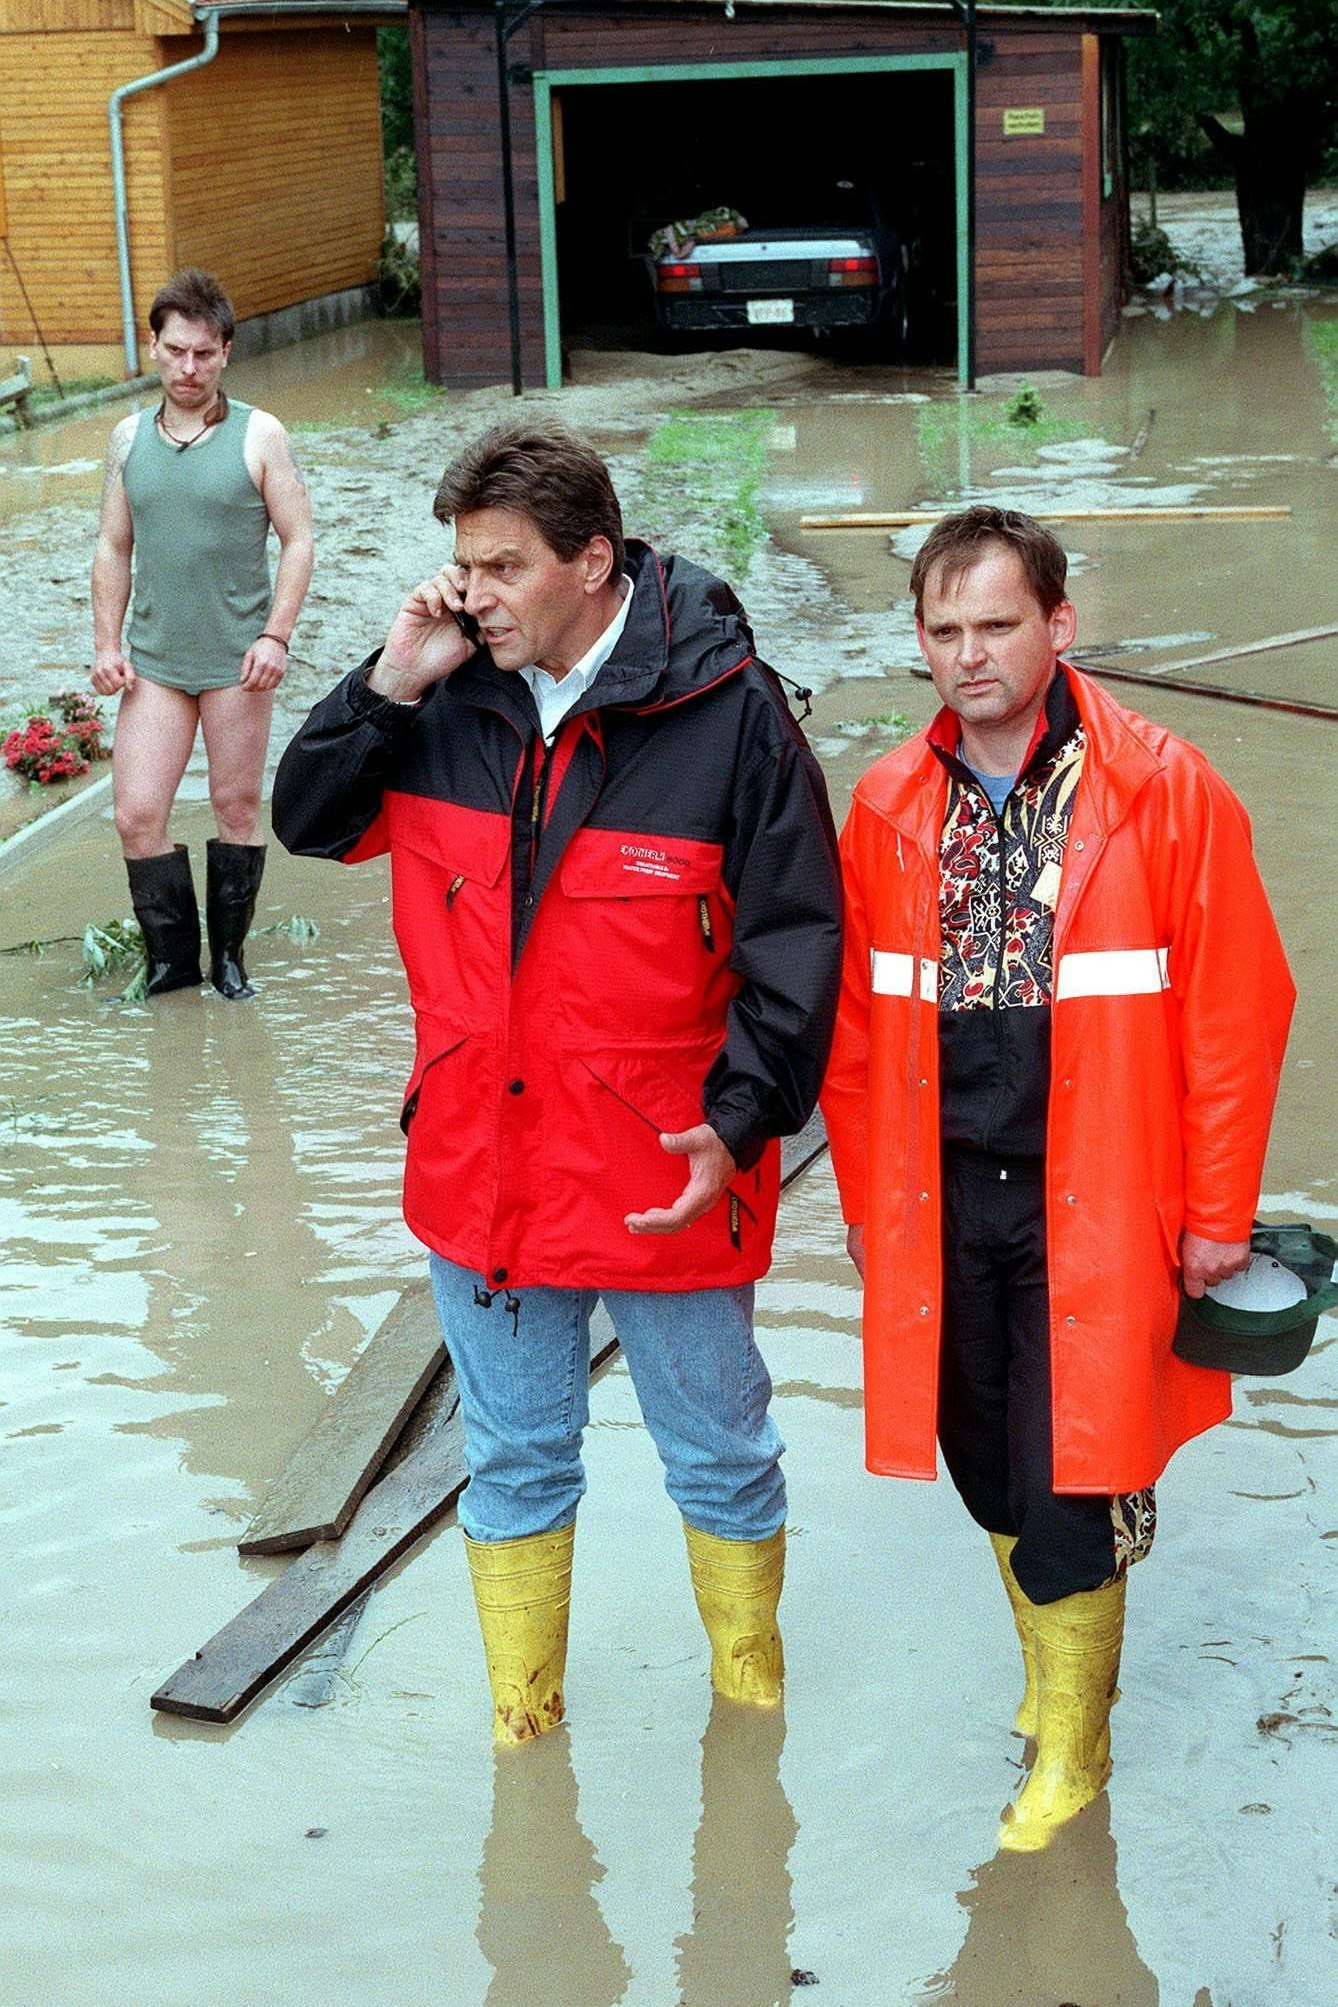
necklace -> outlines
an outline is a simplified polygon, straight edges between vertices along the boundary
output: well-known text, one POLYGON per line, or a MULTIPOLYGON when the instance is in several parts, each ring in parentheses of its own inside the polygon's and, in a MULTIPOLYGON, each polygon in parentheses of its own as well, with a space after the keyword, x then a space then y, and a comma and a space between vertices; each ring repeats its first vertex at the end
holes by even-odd
POLYGON ((208 431, 223 421, 227 414, 227 401, 221 391, 204 422, 196 433, 183 438, 173 432, 166 421, 166 399, 161 403, 156 416, 156 421, 161 431, 174 445, 179 453, 184 452, 208 431))

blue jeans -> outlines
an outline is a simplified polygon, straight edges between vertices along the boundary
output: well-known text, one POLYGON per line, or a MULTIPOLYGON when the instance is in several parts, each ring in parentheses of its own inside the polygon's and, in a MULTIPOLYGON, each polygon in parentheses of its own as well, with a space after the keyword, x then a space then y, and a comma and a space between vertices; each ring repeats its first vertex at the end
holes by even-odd
POLYGON ((666 1488, 689 1524, 719 1537, 755 1541, 772 1535, 785 1519, 785 1485, 778 1463, 784 1447, 768 1409, 772 1383, 752 1334, 753 1286, 682 1292, 568 1290, 550 1287, 493 1292, 487 1305, 479 1276, 432 1254, 430 1270, 439 1319, 459 1386, 470 1482, 462 1497, 458 1516, 471 1539, 495 1541, 552 1531, 571 1522, 586 1485, 580 1442, 589 1417, 588 1378, 590 1316, 601 1293, 629 1366, 643 1416, 664 1466, 666 1488))

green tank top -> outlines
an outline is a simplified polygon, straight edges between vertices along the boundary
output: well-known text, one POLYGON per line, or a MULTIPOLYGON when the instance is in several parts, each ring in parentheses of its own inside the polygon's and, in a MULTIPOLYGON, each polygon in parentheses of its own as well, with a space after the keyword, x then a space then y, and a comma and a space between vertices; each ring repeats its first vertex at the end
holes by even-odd
POLYGON ((196 692, 237 684, 244 655, 263 630, 273 595, 267 558, 268 512, 245 464, 244 449, 251 406, 230 400, 227 413, 206 442, 182 452, 161 437, 152 411, 141 412, 122 474, 134 532, 134 588, 126 651, 132 663, 152 680, 196 692))

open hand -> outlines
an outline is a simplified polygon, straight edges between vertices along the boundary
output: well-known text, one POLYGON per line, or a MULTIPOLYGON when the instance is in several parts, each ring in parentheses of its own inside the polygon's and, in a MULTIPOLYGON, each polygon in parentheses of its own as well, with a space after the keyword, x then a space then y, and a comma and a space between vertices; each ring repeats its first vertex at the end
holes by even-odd
POLYGON ((688 1158, 688 1180, 683 1192, 672 1206, 625 1215, 625 1225, 632 1234, 676 1234, 692 1224, 715 1205, 737 1172, 735 1159, 710 1124, 702 1123, 685 1132, 660 1134, 660 1145, 665 1151, 688 1158))

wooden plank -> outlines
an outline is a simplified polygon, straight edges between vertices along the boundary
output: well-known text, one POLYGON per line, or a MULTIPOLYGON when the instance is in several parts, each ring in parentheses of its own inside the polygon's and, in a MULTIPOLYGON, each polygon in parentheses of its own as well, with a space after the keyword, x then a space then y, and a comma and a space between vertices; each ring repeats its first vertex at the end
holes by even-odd
MULTIPOLYGON (((1286 518, 1292 514, 1290 505, 1192 506, 1040 510, 1028 511, 1036 521, 1178 521, 1216 519, 1252 520, 1286 518)), ((877 512, 800 516, 800 527, 809 530, 863 529, 895 528, 935 523, 950 511, 941 510, 894 512, 877 512)))
POLYGON ((1156 688, 1316 719, 1338 720, 1338 708, 1303 699, 1294 699, 1212 684, 1166 674, 1092 664, 1081 664, 1089 673, 1104 679, 1156 688))
POLYGON ((357 1360, 253 1518, 238 1546, 243 1556, 286 1552, 340 1537, 423 1393, 443 1364, 444 1352, 428 1282, 407 1289, 357 1360))
POLYGON ((304 1551, 150 1697, 152 1708, 204 1721, 228 1723, 430 1529, 454 1503, 466 1480, 458 1398, 442 1405, 437 1428, 403 1464, 371 1489, 340 1542, 319 1542, 304 1551))
MULTIPOLYGON (((402 1441, 403 1461, 369 1490, 342 1539, 310 1546, 152 1695, 150 1705, 156 1710, 219 1723, 230 1722, 310 1646, 454 1506, 466 1481, 462 1427, 453 1373, 447 1365, 433 1382, 402 1441)), ((802 1132, 782 1142, 781 1189, 788 1189, 827 1147, 822 1118, 816 1111, 802 1132)), ((591 1381, 620 1351, 602 1303, 592 1319, 591 1381)))
POLYGON ((781 1140, 781 1161, 780 1188, 783 1194, 798 1178, 827 1148, 827 1137, 821 1112, 815 1109, 803 1129, 796 1134, 781 1140))
MULTIPOLYGON (((1167 674, 1182 672, 1263 653, 1269 653, 1295 645, 1338 637, 1338 625, 1326 625, 1264 638, 1251 643, 1237 645, 1194 656, 1176 658, 1159 665, 1152 665, 1143 673, 1151 680, 1156 680, 1167 674)), ((1096 666, 1090 659, 1111 651, 1096 649, 1086 651, 1086 666, 1096 666)), ((1119 653, 1138 650, 1140 643, 1122 644, 1119 653)))
MULTIPOLYGON (((237 1546, 243 1556, 297 1551, 319 1542, 340 1538, 425 1392, 444 1364, 445 1354, 429 1282, 411 1284, 375 1333, 272 1488, 237 1546)), ((826 1133, 817 1110, 800 1133, 781 1141, 781 1184, 782 1191, 826 1149, 826 1133)))

